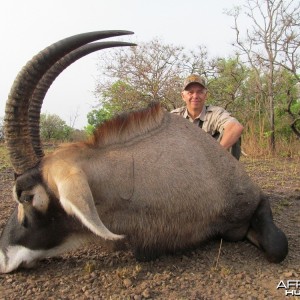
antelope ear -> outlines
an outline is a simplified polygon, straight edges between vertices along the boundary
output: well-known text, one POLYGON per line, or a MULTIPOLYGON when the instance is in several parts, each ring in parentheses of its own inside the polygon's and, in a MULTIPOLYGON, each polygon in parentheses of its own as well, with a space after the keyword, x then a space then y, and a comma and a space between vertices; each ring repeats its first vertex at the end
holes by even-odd
POLYGON ((64 178, 60 178, 56 183, 58 191, 59 198, 62 205, 67 214, 71 215, 75 215, 82 223, 94 233, 99 236, 105 239, 114 240, 122 239, 125 236, 119 235, 113 233, 104 225, 100 219, 95 206, 94 201, 87 179, 85 175, 82 171, 72 168, 64 178))

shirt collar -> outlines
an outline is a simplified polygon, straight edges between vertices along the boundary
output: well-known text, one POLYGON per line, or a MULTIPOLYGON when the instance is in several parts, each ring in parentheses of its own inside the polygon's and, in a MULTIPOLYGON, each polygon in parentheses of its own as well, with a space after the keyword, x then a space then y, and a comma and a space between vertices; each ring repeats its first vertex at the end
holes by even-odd
MULTIPOLYGON (((205 119, 205 115, 207 110, 205 105, 204 104, 202 111, 199 116, 198 115, 196 119, 200 119, 202 121, 206 120, 205 119)), ((186 107, 183 115, 184 118, 189 119, 190 117, 188 113, 188 111, 186 107)))

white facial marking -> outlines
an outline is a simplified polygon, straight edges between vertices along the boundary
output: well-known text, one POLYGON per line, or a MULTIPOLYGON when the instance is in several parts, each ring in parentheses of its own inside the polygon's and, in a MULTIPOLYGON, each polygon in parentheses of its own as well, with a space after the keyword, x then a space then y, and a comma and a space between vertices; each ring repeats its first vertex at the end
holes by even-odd
POLYGON ((7 273, 11 272, 15 270, 20 266, 24 267, 29 268, 33 267, 37 261, 44 258, 57 256, 66 252, 74 249, 86 243, 91 241, 90 236, 84 235, 79 235, 75 234, 70 236, 64 243, 58 246, 51 249, 45 250, 32 250, 22 246, 9 246, 6 252, 0 251, 0 273, 7 273))
POLYGON ((25 215, 24 208, 22 204, 19 204, 18 207, 18 218, 17 216, 18 221, 20 224, 24 221, 25 215))
POLYGON ((32 203, 33 207, 34 207, 39 211, 43 213, 44 213, 47 211, 49 203, 49 198, 43 186, 39 185, 37 185, 32 191, 34 195, 32 203))
POLYGON ((0 253, 0 273, 8 273, 16 269, 21 265, 25 267, 32 267, 34 262, 40 257, 41 257, 44 251, 42 250, 31 250, 22 246, 9 246, 5 254, 1 250, 0 253))
POLYGON ((14 185, 13 188, 13 196, 14 200, 18 202, 18 199, 16 191, 16 185, 14 185))

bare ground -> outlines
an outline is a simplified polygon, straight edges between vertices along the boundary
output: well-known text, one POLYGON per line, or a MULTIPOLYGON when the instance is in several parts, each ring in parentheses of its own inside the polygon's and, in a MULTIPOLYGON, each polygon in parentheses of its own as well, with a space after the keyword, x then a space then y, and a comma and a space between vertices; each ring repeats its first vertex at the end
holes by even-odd
MULTIPOLYGON (((277 289, 280 280, 300 280, 300 158, 270 159, 255 159, 243 158, 241 163, 245 166, 249 174, 262 188, 270 197, 275 221, 283 230, 287 234, 289 242, 289 253, 286 259, 280 264, 272 264, 266 261, 261 251, 246 241, 231 243, 216 241, 209 242, 195 251, 161 258, 151 262, 140 263, 135 260, 131 252, 110 252, 99 246, 94 245, 57 258, 47 259, 40 262, 37 268, 30 270, 22 270, 9 274, 0 274, 0 299, 247 299, 251 300, 260 299, 286 299, 284 288, 277 289)), ((13 184, 12 171, 8 166, 1 164, 0 169, 0 232, 4 226, 15 205, 11 198, 11 189, 13 184)))

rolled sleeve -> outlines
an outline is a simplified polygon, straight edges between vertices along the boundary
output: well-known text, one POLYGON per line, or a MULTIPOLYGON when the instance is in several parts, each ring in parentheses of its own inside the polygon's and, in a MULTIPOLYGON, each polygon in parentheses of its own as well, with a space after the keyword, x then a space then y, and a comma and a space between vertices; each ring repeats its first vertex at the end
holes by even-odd
POLYGON ((226 125, 230 122, 234 122, 239 123, 237 119, 231 116, 229 112, 222 108, 221 107, 209 106, 207 109, 206 118, 204 124, 205 128, 203 128, 203 129, 211 134, 213 134, 216 132, 223 132, 224 129, 226 125))

